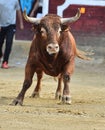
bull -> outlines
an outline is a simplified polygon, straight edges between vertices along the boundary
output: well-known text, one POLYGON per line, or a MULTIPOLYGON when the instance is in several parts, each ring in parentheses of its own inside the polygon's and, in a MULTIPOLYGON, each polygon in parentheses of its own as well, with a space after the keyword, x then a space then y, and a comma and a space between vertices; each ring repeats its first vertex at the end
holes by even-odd
POLYGON ((25 68, 25 77, 22 89, 21 90, 17 97, 13 100, 12 105, 23 105, 23 102, 25 94, 28 88, 31 86, 33 77, 35 72, 36 72, 37 76, 37 83, 35 88, 31 96, 34 97, 39 97, 41 88, 41 80, 43 76, 43 73, 54 77, 58 77, 58 85, 56 91, 55 97, 60 99, 61 97, 61 102, 64 103, 71 104, 71 98, 69 86, 72 73, 73 73, 75 64, 75 57, 78 57, 84 59, 88 59, 83 52, 79 51, 76 47, 76 43, 74 38, 69 29, 69 27, 68 23, 72 23, 78 20, 81 14, 79 8, 75 16, 68 18, 62 18, 59 16, 55 14, 49 14, 40 19, 27 16, 26 12, 25 10, 23 14, 26 21, 34 24, 35 28, 35 34, 31 45, 27 62, 25 68), (63 88, 63 93, 62 90, 61 83, 63 82, 64 87, 63 88))

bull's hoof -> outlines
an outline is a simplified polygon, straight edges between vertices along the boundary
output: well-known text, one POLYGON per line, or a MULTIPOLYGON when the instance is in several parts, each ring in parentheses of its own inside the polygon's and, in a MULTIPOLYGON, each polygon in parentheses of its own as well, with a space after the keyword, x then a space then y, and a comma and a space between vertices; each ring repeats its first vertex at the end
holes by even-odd
POLYGON ((22 106, 23 104, 22 100, 15 98, 17 99, 14 99, 12 103, 9 105, 16 106, 17 105, 22 106))
POLYGON ((40 96, 39 92, 33 92, 31 96, 29 97, 32 98, 39 98, 40 96))
POLYGON ((63 105, 64 104, 68 104, 71 105, 71 97, 66 95, 63 95, 62 100, 63 105))
POLYGON ((55 95, 55 99, 60 100, 61 100, 62 96, 60 92, 57 92, 55 95))

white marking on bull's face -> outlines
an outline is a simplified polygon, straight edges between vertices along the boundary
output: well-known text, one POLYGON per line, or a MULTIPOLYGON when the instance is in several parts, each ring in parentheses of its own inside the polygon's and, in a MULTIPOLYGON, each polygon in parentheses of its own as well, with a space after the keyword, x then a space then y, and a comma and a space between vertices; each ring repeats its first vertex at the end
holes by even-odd
POLYGON ((40 31, 42 36, 43 37, 47 37, 47 33, 45 28, 42 27, 40 31))
POLYGON ((46 49, 49 55, 58 53, 59 51, 59 45, 57 44, 51 43, 47 45, 46 49))
POLYGON ((61 28, 59 26, 58 33, 58 37, 60 37, 61 28))

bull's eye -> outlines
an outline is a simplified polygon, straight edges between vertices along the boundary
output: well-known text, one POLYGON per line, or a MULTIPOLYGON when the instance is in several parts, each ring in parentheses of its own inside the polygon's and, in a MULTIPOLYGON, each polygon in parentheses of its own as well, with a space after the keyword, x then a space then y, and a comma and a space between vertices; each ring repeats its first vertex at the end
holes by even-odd
POLYGON ((42 27, 40 31, 41 35, 44 37, 48 36, 46 35, 46 31, 45 28, 42 27))

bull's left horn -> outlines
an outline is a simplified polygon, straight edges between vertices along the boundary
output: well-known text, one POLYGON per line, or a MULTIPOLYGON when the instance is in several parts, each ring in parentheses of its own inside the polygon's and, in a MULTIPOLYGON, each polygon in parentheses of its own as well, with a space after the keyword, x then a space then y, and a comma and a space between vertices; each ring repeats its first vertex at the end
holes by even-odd
POLYGON ((40 22, 40 18, 35 18, 27 16, 26 12, 26 8, 23 13, 24 18, 27 22, 39 24, 40 22))
POLYGON ((67 23, 72 23, 78 20, 80 17, 81 15, 80 10, 79 8, 77 13, 74 17, 66 18, 61 18, 61 22, 62 24, 67 23))

